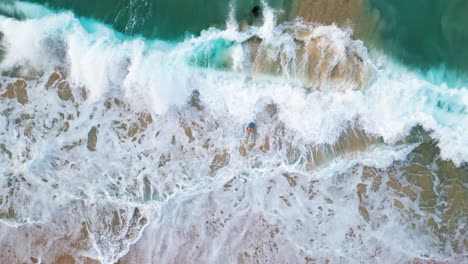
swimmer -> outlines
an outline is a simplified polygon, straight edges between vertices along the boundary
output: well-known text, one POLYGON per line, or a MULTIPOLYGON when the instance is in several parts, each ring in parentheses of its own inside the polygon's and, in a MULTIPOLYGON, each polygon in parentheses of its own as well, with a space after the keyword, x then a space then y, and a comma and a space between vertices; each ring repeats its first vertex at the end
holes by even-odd
POLYGON ((249 138, 254 136, 254 132, 255 124, 256 123, 250 122, 247 127, 246 130, 246 135, 245 139, 248 140, 249 138))

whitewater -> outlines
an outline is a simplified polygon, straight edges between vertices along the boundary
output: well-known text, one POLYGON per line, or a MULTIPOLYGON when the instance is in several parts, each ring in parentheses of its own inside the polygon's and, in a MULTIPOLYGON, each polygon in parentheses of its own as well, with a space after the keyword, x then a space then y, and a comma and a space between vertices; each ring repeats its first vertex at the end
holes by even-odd
POLYGON ((125 35, 96 20, 77 16, 69 11, 56 11, 34 4, 16 2, 0 6, 4 15, 0 16, 1 47, 0 122, 0 225, 1 263, 388 263, 437 262, 460 263, 467 258, 466 222, 468 218, 466 202, 468 147, 468 86, 437 85, 378 51, 368 49, 363 41, 352 38, 352 29, 306 22, 300 19, 278 23, 278 12, 264 4, 261 24, 243 25, 234 19, 233 11, 224 29, 212 28, 178 42, 125 35), (245 127, 252 120, 259 126, 255 142, 244 142, 245 127), (11 17, 18 9, 25 16, 21 19, 11 17))

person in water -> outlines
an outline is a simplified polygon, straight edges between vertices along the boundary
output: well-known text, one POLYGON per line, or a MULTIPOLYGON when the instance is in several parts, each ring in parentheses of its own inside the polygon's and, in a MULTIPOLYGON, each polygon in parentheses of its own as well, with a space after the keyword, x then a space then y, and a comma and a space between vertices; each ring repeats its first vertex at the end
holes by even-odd
POLYGON ((247 140, 254 135, 254 133, 255 123, 251 122, 250 122, 247 127, 246 130, 246 135, 245 139, 247 140))
POLYGON ((251 11, 255 18, 256 17, 257 19, 257 16, 258 18, 261 12, 261 8, 257 5, 255 5, 252 9, 252 11, 251 11))

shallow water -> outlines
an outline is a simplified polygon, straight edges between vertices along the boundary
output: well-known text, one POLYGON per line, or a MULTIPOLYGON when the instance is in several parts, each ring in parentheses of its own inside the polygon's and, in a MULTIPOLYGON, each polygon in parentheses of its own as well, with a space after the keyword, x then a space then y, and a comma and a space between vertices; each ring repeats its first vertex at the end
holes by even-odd
MULTIPOLYGON (((354 9, 340 11, 338 1, 330 1, 328 7, 318 0, 313 7, 324 12, 305 12, 301 2, 286 8, 280 0, 269 6, 263 3, 260 17, 250 21, 238 8, 249 1, 232 3, 218 2, 223 12, 212 12, 215 19, 192 11, 175 25, 164 25, 168 18, 138 16, 138 10, 103 5, 95 9, 87 2, 50 2, 45 6, 21 2, 1 6, 0 26, 2 51, 0 89, 0 223, 1 263, 243 263, 461 263, 467 255, 466 223, 467 219, 468 149, 468 90, 462 78, 436 82, 428 73, 443 77, 445 69, 432 64, 426 68, 401 58, 378 39, 380 25, 346 24, 347 19, 362 14, 376 17, 367 2, 347 1, 343 6, 355 4, 354 9), (244 128, 251 120, 258 125, 254 141, 244 142, 244 128), (130 10, 142 21, 128 28, 130 10), (161 31, 147 31, 152 24, 161 25, 161 31), (126 13, 118 18, 116 10, 126 13), (184 37, 185 31, 194 35, 184 37)), ((176 14, 182 2, 167 4, 176 14)), ((155 8, 158 2, 136 2, 136 6, 145 3, 155 8)))

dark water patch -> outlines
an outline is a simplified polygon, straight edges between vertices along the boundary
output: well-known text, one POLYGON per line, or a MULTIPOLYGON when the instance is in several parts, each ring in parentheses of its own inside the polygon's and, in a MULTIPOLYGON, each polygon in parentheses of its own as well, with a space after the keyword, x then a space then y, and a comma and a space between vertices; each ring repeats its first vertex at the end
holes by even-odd
POLYGON ((1 31, 0 34, 0 63, 4 60, 5 56, 6 50, 3 44, 3 41, 4 35, 1 31))
POLYGON ((0 153, 3 154, 7 155, 9 159, 12 159, 12 152, 6 148, 5 144, 0 144, 0 151, 1 151, 0 153))
MULTIPOLYGON (((183 38, 188 34, 198 34, 203 30, 213 26, 215 27, 222 28, 228 19, 231 5, 235 10, 236 18, 239 22, 243 20, 250 24, 256 20, 261 19, 262 5, 261 0, 193 0, 189 1, 179 0, 168 1, 164 0, 104 0, 100 1, 86 0, 79 1, 69 0, 33 0, 32 2, 38 3, 53 9, 60 9, 71 10, 79 16, 90 17, 111 25, 120 32, 130 35, 142 35, 149 38, 155 38, 173 40, 177 40, 183 38)), ((285 0, 267 0, 266 2, 274 8, 287 10, 291 2, 285 0)))
POLYGON ((381 0, 368 0, 369 7, 371 12, 378 12, 380 20, 378 36, 386 52, 391 54, 405 64, 426 71, 435 68, 443 67, 443 70, 451 71, 456 77, 468 73, 468 51, 465 46, 468 40, 468 2, 464 0, 445 1, 441 0, 416 0, 412 1, 398 0, 391 1, 381 0))

